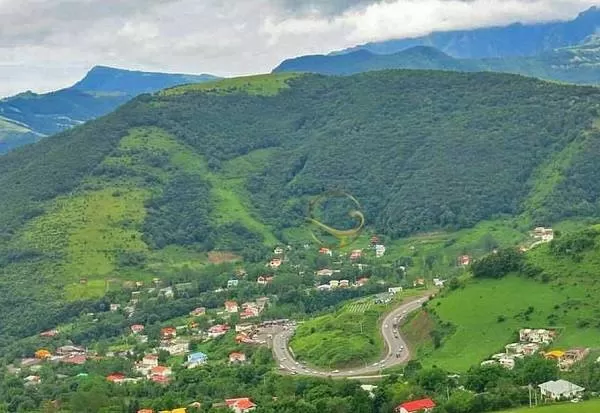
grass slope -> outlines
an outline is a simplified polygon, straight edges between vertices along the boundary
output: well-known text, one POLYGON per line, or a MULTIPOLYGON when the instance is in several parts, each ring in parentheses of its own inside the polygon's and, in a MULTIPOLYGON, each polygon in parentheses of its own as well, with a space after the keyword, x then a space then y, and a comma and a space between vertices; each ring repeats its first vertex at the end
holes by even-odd
POLYGON ((195 93, 200 92, 219 95, 233 93, 244 92, 253 95, 272 96, 277 94, 281 90, 289 87, 287 81, 298 76, 296 73, 283 73, 281 74, 274 74, 258 75, 226 79, 200 84, 194 84, 179 86, 167 89, 158 94, 165 96, 174 96, 189 93, 195 93))
MULTIPOLYGON (((463 288, 443 294, 429 304, 429 308, 441 322, 449 323, 455 327, 454 333, 447 337, 440 348, 434 350, 427 334, 411 331, 407 333, 419 358, 429 365, 437 365, 453 371, 463 371, 487 358, 492 354, 503 350, 504 345, 515 340, 517 331, 521 328, 551 327, 560 329, 560 336, 551 347, 561 349, 584 346, 597 347, 597 321, 600 305, 595 298, 600 294, 600 287, 594 273, 600 264, 600 247, 596 246, 576 261, 570 258, 555 257, 549 251, 548 245, 542 245, 527 253, 527 260, 543 270, 545 282, 513 275, 497 280, 469 280, 463 288)), ((407 330, 420 326, 423 322, 414 320, 402 327, 407 330)), ((425 328, 433 328, 430 324, 425 324, 425 328)))

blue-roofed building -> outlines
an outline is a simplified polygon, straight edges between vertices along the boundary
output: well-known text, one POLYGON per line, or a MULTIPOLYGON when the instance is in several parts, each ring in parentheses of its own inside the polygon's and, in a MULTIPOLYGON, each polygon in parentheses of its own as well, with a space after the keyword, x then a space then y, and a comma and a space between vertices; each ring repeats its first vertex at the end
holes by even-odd
POLYGON ((201 352, 197 352, 195 353, 189 354, 187 358, 187 367, 190 368, 194 368, 204 364, 208 361, 208 356, 205 354, 201 352))

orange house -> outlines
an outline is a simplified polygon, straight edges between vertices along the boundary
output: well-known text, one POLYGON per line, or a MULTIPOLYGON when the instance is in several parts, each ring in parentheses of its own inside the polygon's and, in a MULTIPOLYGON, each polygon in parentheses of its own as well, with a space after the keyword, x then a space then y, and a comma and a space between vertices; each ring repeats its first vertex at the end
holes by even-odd
POLYGON ((41 349, 35 352, 35 358, 40 359, 47 359, 51 357, 52 355, 48 350, 44 349, 41 349))

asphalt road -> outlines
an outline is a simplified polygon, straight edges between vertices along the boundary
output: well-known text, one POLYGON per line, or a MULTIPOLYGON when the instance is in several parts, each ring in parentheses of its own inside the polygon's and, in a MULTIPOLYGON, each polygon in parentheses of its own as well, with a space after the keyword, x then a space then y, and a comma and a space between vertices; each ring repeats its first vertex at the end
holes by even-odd
POLYGON ((399 320, 407 314, 420 308, 422 304, 428 298, 420 297, 408 302, 404 303, 387 314, 384 319, 381 326, 381 333, 385 341, 387 352, 386 356, 379 361, 373 364, 346 370, 319 370, 308 367, 296 361, 288 345, 289 340, 293 334, 295 326, 291 326, 273 336, 272 347, 274 356, 278 363, 281 370, 297 374, 319 376, 345 377, 356 376, 376 376, 381 375, 383 369, 389 368, 401 364, 406 363, 410 358, 410 353, 407 345, 403 337, 399 334, 398 330, 394 331, 393 325, 396 318, 399 320))

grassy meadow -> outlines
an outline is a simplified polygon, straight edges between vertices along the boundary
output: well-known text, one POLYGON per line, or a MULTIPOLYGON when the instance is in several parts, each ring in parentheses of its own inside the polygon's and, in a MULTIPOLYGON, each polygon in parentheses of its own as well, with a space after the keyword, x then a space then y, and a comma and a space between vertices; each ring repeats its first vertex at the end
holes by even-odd
POLYGON ((589 400, 591 401, 580 402, 576 404, 572 403, 555 404, 543 406, 539 406, 533 409, 528 407, 513 410, 498 412, 499 413, 575 413, 573 412, 582 413, 596 413, 600 411, 600 400, 589 400))

